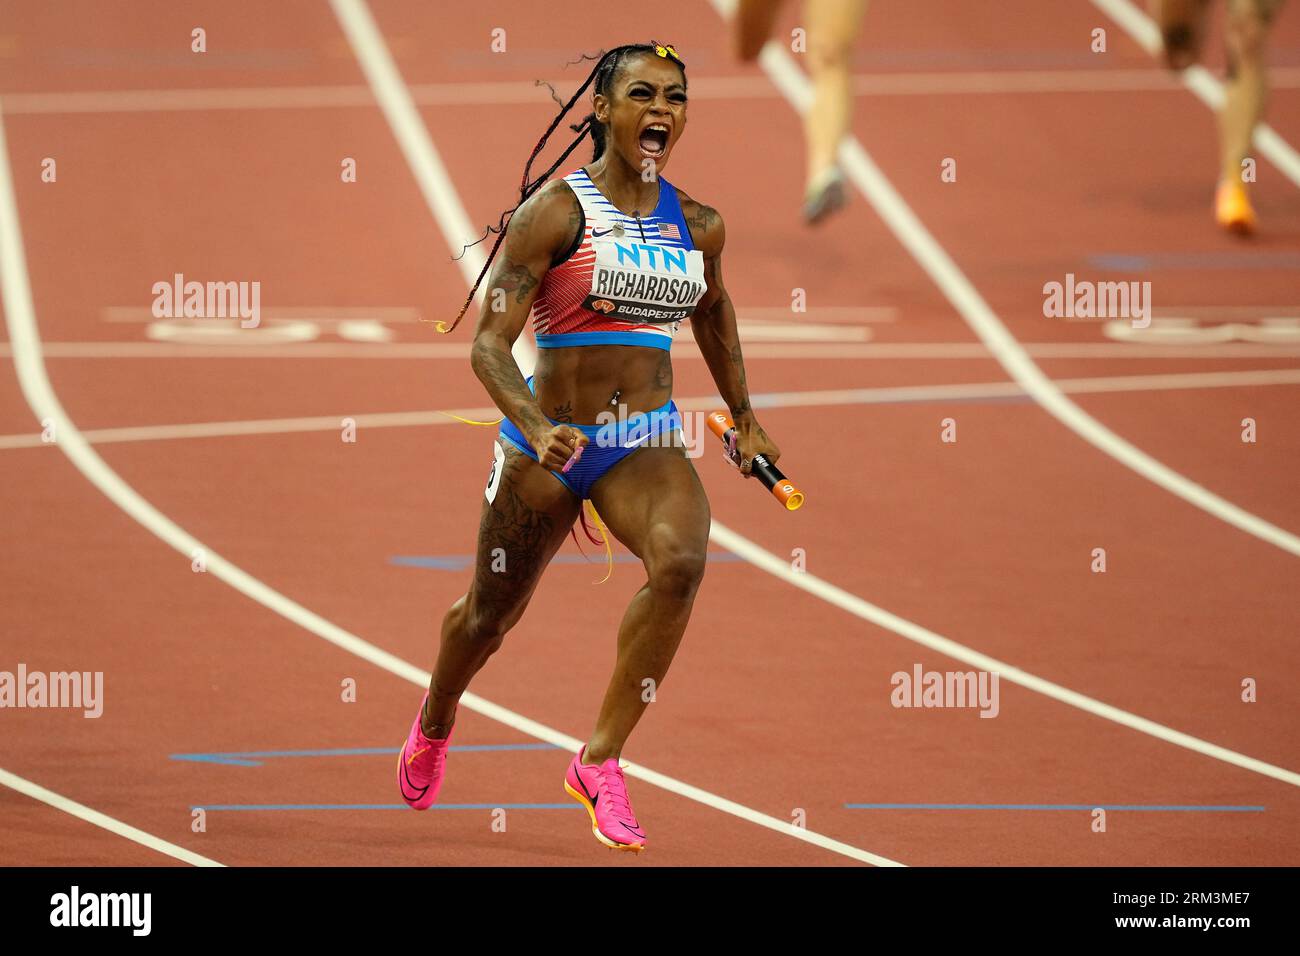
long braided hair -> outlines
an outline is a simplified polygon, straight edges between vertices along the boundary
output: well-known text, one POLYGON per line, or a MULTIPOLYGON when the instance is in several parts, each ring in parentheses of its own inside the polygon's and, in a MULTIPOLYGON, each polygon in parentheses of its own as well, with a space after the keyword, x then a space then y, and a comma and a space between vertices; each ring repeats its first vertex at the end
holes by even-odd
POLYGON ((652 41, 648 43, 621 45, 593 56, 583 55, 576 63, 595 59, 595 65, 587 78, 566 103, 552 92, 552 96, 561 108, 533 149, 524 168, 519 189, 519 200, 514 206, 502 213, 496 226, 488 226, 483 236, 463 248, 461 253, 494 233, 497 237, 482 269, 454 321, 449 325, 439 319, 436 323, 437 332, 449 333, 457 326, 468 310, 503 241, 510 217, 529 198, 544 186, 549 178, 567 159, 584 140, 590 137, 594 144, 592 161, 598 160, 605 150, 607 130, 592 111, 579 122, 568 127, 578 135, 547 170, 535 176, 531 173, 533 165, 557 128, 587 89, 592 87, 593 93, 608 96, 612 83, 624 61, 633 55, 646 54, 665 56, 678 65, 685 75, 685 65, 674 48, 652 41))

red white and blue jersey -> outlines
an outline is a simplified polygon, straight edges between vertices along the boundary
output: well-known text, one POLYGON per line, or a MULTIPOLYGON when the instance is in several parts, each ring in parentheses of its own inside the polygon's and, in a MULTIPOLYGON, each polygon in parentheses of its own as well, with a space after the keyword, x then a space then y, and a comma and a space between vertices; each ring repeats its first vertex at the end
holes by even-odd
POLYGON ((563 178, 580 202, 585 221, 580 241, 568 259, 550 269, 543 278, 531 311, 538 348, 617 344, 669 349, 683 319, 689 318, 706 290, 702 253, 694 248, 675 187, 660 177, 658 203, 651 214, 640 218, 624 215, 598 190, 582 167, 563 178))

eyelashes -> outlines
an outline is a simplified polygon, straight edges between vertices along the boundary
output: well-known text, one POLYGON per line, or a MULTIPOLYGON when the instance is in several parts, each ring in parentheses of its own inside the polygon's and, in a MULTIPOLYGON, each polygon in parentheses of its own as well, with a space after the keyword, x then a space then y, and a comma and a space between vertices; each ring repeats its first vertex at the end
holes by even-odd
MULTIPOLYGON (((654 91, 647 87, 635 87, 629 91, 627 95, 632 98, 642 98, 652 96, 654 91)), ((683 105, 687 103, 688 99, 685 93, 681 92, 674 92, 667 95, 668 100, 673 103, 679 105, 683 105)))

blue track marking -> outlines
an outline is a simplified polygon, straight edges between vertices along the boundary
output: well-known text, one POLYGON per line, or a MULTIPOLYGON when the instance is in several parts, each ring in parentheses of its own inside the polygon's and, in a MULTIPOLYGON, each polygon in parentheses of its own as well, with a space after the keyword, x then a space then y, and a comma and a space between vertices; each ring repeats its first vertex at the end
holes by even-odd
MULTIPOLYGON (((427 568, 442 570, 461 570, 472 567, 476 556, 469 554, 452 554, 454 555, 410 556, 394 556, 389 559, 390 564, 401 566, 427 568)), ((551 564, 575 564, 604 563, 603 557, 599 562, 579 555, 565 554, 558 554, 552 559, 551 564)), ((711 563, 741 561, 740 557, 730 552, 720 551, 707 552, 707 561, 711 563)), ((630 553, 614 553, 613 563, 640 563, 640 559, 630 553)))
MULTIPOLYGON (((358 810, 362 811, 385 810, 410 810, 406 804, 193 804, 189 810, 202 810, 206 812, 225 811, 319 811, 358 810)), ((584 809, 576 802, 548 804, 544 803, 489 803, 467 804, 435 804, 428 809, 439 810, 555 810, 584 809)))
MULTIPOLYGON (((399 746, 368 748, 344 748, 309 750, 292 750, 170 754, 172 760, 242 766, 261 766, 264 760, 284 758, 311 758, 345 756, 394 756, 401 750, 399 746)), ((447 749, 451 752, 502 751, 527 751, 564 749, 548 743, 453 745, 447 749)))
MULTIPOLYGON (((956 405, 1017 403, 1032 403, 1032 397, 1027 394, 981 396, 902 397, 880 402, 871 402, 870 405, 881 406, 912 404, 933 404, 956 405)), ((789 406, 782 401, 779 394, 759 394, 750 396, 751 408, 784 408, 789 406)))
POLYGON ((1130 272, 1153 270, 1300 270, 1300 253, 1281 251, 1273 252, 1248 250, 1180 253, 1099 253, 1088 256, 1088 264, 1094 268, 1130 272))
POLYGON ((893 804, 848 803, 843 806, 848 809, 923 810, 1014 810, 1037 811, 1090 811, 1098 808, 1110 811, 1166 812, 1264 812, 1265 806, 1203 805, 1147 805, 1098 803, 1087 804, 893 804))
MULTIPOLYGON (((387 747, 197 753, 171 754, 170 759, 181 761, 240 766, 260 766, 267 759, 355 756, 382 756, 390 759, 399 753, 400 747, 387 747)), ((190 810, 219 811, 332 811, 347 810, 362 811, 411 809, 405 804, 192 804, 190 810)), ((525 810, 582 809, 577 803, 499 803, 435 804, 431 809, 448 810, 485 810, 504 809, 525 810)), ((544 751, 565 749, 552 744, 539 743, 452 745, 448 750, 460 752, 544 751)))

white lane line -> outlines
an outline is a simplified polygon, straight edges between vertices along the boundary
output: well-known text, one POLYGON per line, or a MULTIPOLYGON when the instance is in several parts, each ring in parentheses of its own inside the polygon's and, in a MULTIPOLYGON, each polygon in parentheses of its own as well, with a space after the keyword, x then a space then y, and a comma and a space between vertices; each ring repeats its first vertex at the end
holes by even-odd
POLYGON ((267 87, 140 89, 52 92, 10 93, 3 95, 7 115, 79 114, 227 110, 338 108, 356 107, 375 108, 374 97, 367 86, 356 84, 324 86, 273 86, 267 87))
MULTIPOLYGON (((186 112, 210 109, 325 109, 374 108, 374 99, 368 87, 357 85, 330 86, 256 86, 143 90, 98 90, 55 92, 13 92, 3 95, 8 116, 53 114, 186 112)), ((853 92, 860 96, 895 96, 995 94, 1035 94, 1039 92, 1154 92, 1183 90, 1178 81, 1160 70, 975 70, 940 73, 866 73, 853 76, 853 92)), ((467 107, 548 104, 551 99, 528 79, 503 79, 499 81, 447 83, 410 83, 411 101, 421 107, 467 107)), ((757 77, 708 77, 699 74, 689 79, 692 99, 773 99, 777 94, 768 83, 757 77)), ((1300 86, 1300 70, 1280 68, 1269 78, 1276 89, 1300 86)))
MULTIPOLYGON (((1127 0, 1090 0, 1094 5, 1113 20, 1140 46, 1153 57, 1161 59, 1163 55, 1163 44, 1158 24, 1127 0)), ((1300 187, 1300 154, 1268 124, 1260 122, 1254 133, 1253 142, 1263 155, 1295 185, 1300 187)), ((1200 65, 1195 65, 1182 72, 1182 81, 1207 107, 1217 112, 1222 106, 1225 96, 1222 84, 1200 65)))
MULTIPOLYGON (((83 436, 93 444, 99 444, 295 433, 338 432, 344 417, 351 417, 359 429, 439 426, 460 423, 434 411, 407 411, 403 412, 297 417, 107 428, 82 430, 83 436)), ((999 382, 762 393, 750 396, 755 407, 770 408, 965 400, 1021 396, 1027 394, 1013 382, 999 382)), ((1056 380, 1059 388, 1068 393, 1142 392, 1215 388, 1261 387, 1300 384, 1300 370, 1258 370, 1235 372, 1185 373, 1067 379, 1056 380)), ((38 433, 0 435, 0 450, 51 446, 38 433)), ((682 411, 710 411, 718 405, 718 396, 700 396, 675 399, 682 411)), ((494 406, 448 409, 452 415, 484 421, 501 416, 494 406)))
POLYGON ((896 322, 901 310, 890 306, 807 306, 803 312, 794 314, 789 304, 772 306, 748 305, 734 305, 737 321, 763 322, 770 321, 786 322, 793 321, 813 321, 846 324, 896 322))
MULTIPOLYGON (((221 868, 224 864, 171 843, 68 798, 8 771, 0 767, 0 784, 31 798, 157 852, 196 866, 221 868)), ((40 861, 28 861, 39 865, 40 861)))
MULTIPOLYGON (((432 359, 465 360, 471 354, 468 341, 387 343, 327 342, 300 342, 289 344, 185 344, 138 341, 52 341, 44 343, 44 359, 240 359, 350 359, 423 360, 432 359)), ((0 357, 12 357, 12 350, 8 343, 0 343, 0 357)))
MULTIPOLYGON (((331 108, 375 108, 375 99, 366 85, 281 86, 264 87, 141 89, 13 93, 4 96, 7 115, 94 114, 221 110, 279 110, 331 108)), ((880 96, 1160 92, 1180 92, 1184 86, 1166 71, 1156 68, 1117 70, 1089 69, 861 73, 851 78, 853 92, 860 96, 880 96)), ((418 106, 548 106, 549 97, 529 80, 408 84, 412 100, 418 106)), ((692 76, 691 97, 700 100, 771 99, 780 95, 760 76, 692 76)), ((1279 67, 1270 72, 1270 85, 1276 89, 1300 88, 1300 68, 1279 67)))
POLYGON ((811 343, 858 343, 865 342, 873 336, 872 330, 864 326, 853 326, 804 322, 747 321, 737 320, 738 330, 747 342, 811 343))
MULTIPOLYGON (((144 498, 105 463, 65 412, 49 381, 43 358, 26 262, 4 126, 3 106, 0 102, 0 288, 16 373, 23 395, 38 420, 52 420, 57 434, 57 445, 77 470, 112 502, 166 544, 188 558, 198 548, 207 554, 207 572, 270 610, 345 651, 420 687, 428 687, 430 673, 351 633, 273 589, 188 533, 144 498)), ((898 862, 769 815, 638 764, 627 763, 626 774, 780 834, 862 862, 880 866, 902 866, 898 862)), ((465 707, 536 738, 576 753, 584 742, 468 692, 461 701, 465 707)))
MULTIPOLYGON (((1046 411, 1094 447, 1169 492, 1213 516, 1291 554, 1300 557, 1300 536, 1277 526, 1223 498, 1178 473, 1102 425, 1065 396, 1038 367, 878 167, 855 136, 850 134, 840 146, 839 158, 847 174, 899 240, 1015 382, 1019 384, 1046 411)), ((760 55, 760 64, 801 116, 809 110, 813 94, 811 83, 780 44, 768 42, 760 55)), ((734 0, 709 0, 725 19, 734 7, 734 0)))
MULTIPOLYGON (((185 345, 143 342, 62 342, 44 342, 44 359, 266 359, 465 360, 471 351, 468 342, 449 344, 412 342, 379 344, 306 342, 288 345, 185 345)), ((1149 345, 1130 343, 1043 343, 1020 343, 1029 356, 1045 359, 1125 360, 1278 359, 1300 358, 1300 347, 1273 344, 1149 345)), ((981 342, 836 343, 756 343, 746 345, 745 358, 804 360, 808 359, 996 361, 981 342)), ((703 359, 693 341, 686 336, 674 344, 673 359, 703 359)), ((13 356, 9 343, 0 343, 0 359, 13 356)))
POLYGON ((1057 387, 1068 393, 1091 393, 1121 391, 1154 391, 1188 389, 1249 387, 1300 384, 1300 369, 1277 369, 1234 372, 1219 372, 1155 374, 1136 376, 1112 376, 1054 380, 1057 387))
MULTIPOLYGON (((767 408, 916 402, 1026 396, 1028 392, 1015 382, 982 383, 760 393, 750 396, 753 406, 767 408)), ((1300 369, 1229 372, 1182 373, 1066 379, 1056 380, 1057 387, 1068 393, 1142 392, 1215 388, 1255 387, 1300 384, 1300 369)), ((677 404, 682 407, 697 400, 686 399, 677 404)))
MULTIPOLYGON (((358 429, 431 426, 460 423, 435 412, 423 411, 264 419, 91 429, 82 431, 83 436, 92 444, 102 444, 274 434, 323 432, 339 432, 344 418, 351 418, 358 429)), ((42 442, 40 434, 28 435, 0 435, 0 449, 37 446, 50 447, 53 443, 42 442)), ((451 414, 478 420, 500 417, 500 412, 494 407, 448 409, 451 414)))
MULTIPOLYGON (((280 305, 262 307, 260 314, 263 322, 294 321, 309 321, 316 325, 334 328, 343 323, 371 320, 384 324, 418 325, 423 319, 419 309, 408 306, 341 306, 331 305, 301 306, 280 305)), ((153 305, 103 306, 100 311, 104 321, 114 323, 153 324, 160 321, 153 314, 153 305)), ((203 319, 177 319, 165 320, 166 324, 179 323, 195 326, 214 324, 221 325, 223 320, 203 319)))
MULTIPOLYGON (((477 238, 480 232, 473 227, 440 156, 368 7, 360 0, 329 0, 357 60, 432 213, 454 255, 461 255, 463 244, 477 238)), ((485 244, 490 246, 495 237, 489 235, 485 242, 467 249, 457 262, 468 284, 472 284, 486 261, 485 244)), ((530 332, 526 329, 516 340, 512 352, 525 377, 533 372, 536 362, 536 349, 530 332)), ((458 328, 470 334, 474 326, 474 315, 469 313, 458 328)), ((481 302, 486 292, 486 278, 475 302, 481 302)))
POLYGON ((915 643, 982 670, 998 673, 1001 678, 1091 714, 1186 749, 1295 786, 1300 786, 1300 773, 1270 764, 1144 718, 1036 676, 1008 663, 986 655, 894 614, 807 572, 794 572, 788 561, 774 555, 735 532, 721 525, 715 519, 710 538, 721 546, 790 584, 850 613, 915 643))

